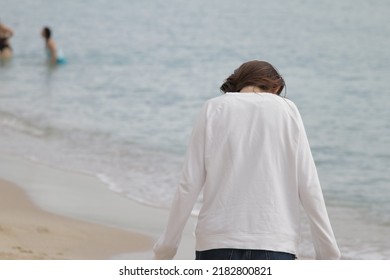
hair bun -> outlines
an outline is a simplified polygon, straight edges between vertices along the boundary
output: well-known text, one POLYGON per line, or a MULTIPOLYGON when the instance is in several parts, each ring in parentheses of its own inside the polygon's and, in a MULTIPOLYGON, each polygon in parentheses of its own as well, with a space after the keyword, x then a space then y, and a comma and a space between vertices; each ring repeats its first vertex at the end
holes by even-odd
POLYGON ((236 86, 234 82, 233 84, 233 79, 230 77, 221 85, 220 90, 224 92, 224 93, 229 92, 234 92, 236 90, 236 86))

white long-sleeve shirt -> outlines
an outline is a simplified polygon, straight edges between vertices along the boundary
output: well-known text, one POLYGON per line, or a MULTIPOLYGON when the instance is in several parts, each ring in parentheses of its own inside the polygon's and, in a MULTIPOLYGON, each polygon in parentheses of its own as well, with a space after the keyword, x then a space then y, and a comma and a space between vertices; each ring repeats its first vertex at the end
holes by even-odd
POLYGON ((196 247, 197 251, 222 248, 253 249, 279 251, 296 254, 300 235, 300 202, 308 216, 317 259, 340 259, 340 253, 329 221, 319 180, 302 120, 298 110, 292 101, 270 93, 228 93, 206 101, 197 120, 192 133, 187 151, 179 187, 174 198, 167 226, 163 234, 155 245, 154 250, 156 259, 170 259, 174 257, 180 242, 182 232, 200 192, 203 190, 203 202, 198 218, 196 230, 196 247))

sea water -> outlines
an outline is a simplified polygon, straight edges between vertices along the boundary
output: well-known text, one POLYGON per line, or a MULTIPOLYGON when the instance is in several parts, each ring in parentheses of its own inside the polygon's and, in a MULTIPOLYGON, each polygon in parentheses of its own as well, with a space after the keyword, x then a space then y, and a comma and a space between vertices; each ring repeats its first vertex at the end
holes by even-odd
MULTIPOLYGON (((219 0, 211 1, 157 0, 143 1, 109 0, 63 1, 56 0, 16 1, 0 0, 0 20, 15 31, 11 42, 15 55, 11 61, 0 63, 0 152, 11 153, 64 168, 86 172, 97 176, 107 183, 112 190, 147 204, 168 208, 177 185, 181 166, 193 123, 204 101, 220 94, 219 86, 228 75, 243 62, 254 59, 270 61, 279 69, 287 83, 287 97, 296 103, 302 114, 322 185, 335 233, 344 257, 363 259, 390 259, 390 148, 390 122, 388 78, 390 74, 390 27, 387 23, 390 12, 390 2, 376 0, 294 1, 219 0), (68 62, 65 66, 51 67, 47 65, 40 30, 46 25, 52 28, 54 41, 63 50, 68 62)), ((303 236, 303 254, 311 255, 306 232, 303 236)))

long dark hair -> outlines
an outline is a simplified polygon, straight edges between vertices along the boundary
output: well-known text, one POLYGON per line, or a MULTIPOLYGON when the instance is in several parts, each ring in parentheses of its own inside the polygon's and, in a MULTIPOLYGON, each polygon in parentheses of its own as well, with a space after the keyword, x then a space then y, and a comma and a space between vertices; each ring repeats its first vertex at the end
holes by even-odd
POLYGON ((263 61, 254 60, 244 63, 231 74, 220 87, 220 90, 225 93, 228 92, 239 92, 243 88, 247 86, 254 86, 260 88, 261 90, 279 95, 282 91, 285 86, 284 80, 274 66, 267 62, 263 61))

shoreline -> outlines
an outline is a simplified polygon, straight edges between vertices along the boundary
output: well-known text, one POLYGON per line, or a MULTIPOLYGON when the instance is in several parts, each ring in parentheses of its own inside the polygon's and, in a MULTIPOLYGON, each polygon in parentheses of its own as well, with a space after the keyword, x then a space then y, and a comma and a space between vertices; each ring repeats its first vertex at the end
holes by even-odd
MULTIPOLYGON (((0 254, 0 259, 133 259, 151 259, 153 255, 152 248, 155 241, 163 231, 169 214, 168 210, 144 205, 123 196, 112 191, 98 178, 81 173, 66 171, 11 155, 0 154, 0 241, 1 251, 5 252, 4 248, 8 248, 8 255, 0 254), (57 255, 51 250, 60 247, 64 236, 73 237, 67 241, 68 247, 57 255), (50 233, 53 243, 49 243, 47 238, 50 233), (20 244, 30 244, 24 247, 20 244), (33 254, 39 250, 40 254, 33 254)), ((175 259, 194 259, 194 242, 193 230, 195 221, 192 216, 185 229, 180 247, 175 259)))
MULTIPOLYGON (((67 249, 67 255, 57 255, 50 251, 44 255, 37 254, 34 258, 49 259, 102 259, 125 260, 149 260, 153 258, 152 247, 164 229, 168 220, 169 210, 140 203, 110 189, 108 185, 97 177, 76 171, 69 171, 14 155, 0 153, 0 259, 34 259, 30 251, 15 241, 32 246, 44 246, 47 238, 43 233, 53 226, 52 238, 56 237, 58 242, 49 246, 61 246, 60 237, 74 229, 73 242, 67 249), (84 237, 80 234, 80 227, 94 235, 96 231, 104 230, 107 243, 105 252, 100 251, 95 244, 76 251, 84 237), (34 206, 34 210, 28 210, 28 215, 21 215, 24 205, 16 202, 19 198, 10 195, 3 187, 4 181, 12 184, 8 188, 14 189, 27 201, 34 206), (35 226, 30 222, 36 220, 36 209, 40 213, 53 215, 51 219, 42 219, 49 224, 35 226), (32 234, 36 239, 24 241, 19 237, 11 234, 12 230, 32 234), (63 219, 70 219, 68 228, 55 229, 63 219), (19 219, 15 218, 15 213, 19 213, 19 219), (91 230, 94 226, 100 229, 91 230), (5 250, 10 255, 5 255, 5 250)), ((388 259, 389 245, 382 247, 390 231, 388 224, 374 224, 365 210, 332 205, 327 207, 331 222, 344 259, 388 259)), ((181 242, 175 260, 194 260, 195 241, 194 232, 197 217, 191 216, 184 230, 181 242)), ((303 216, 301 228, 300 250, 297 257, 304 259, 313 259, 314 253, 308 226, 303 216)))
POLYGON ((128 251, 143 251, 150 247, 152 243, 152 239, 145 235, 124 230, 100 225, 65 217, 44 211, 32 203, 28 197, 19 187, 15 185, 0 179, 0 244, 1 250, 0 255, 0 259, 26 260, 31 259, 104 259, 108 258, 112 255, 128 251))

